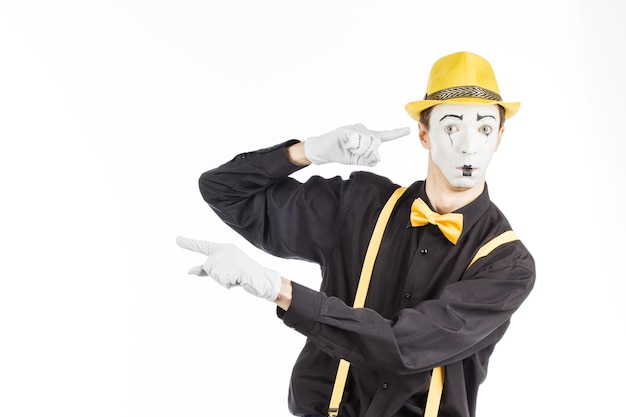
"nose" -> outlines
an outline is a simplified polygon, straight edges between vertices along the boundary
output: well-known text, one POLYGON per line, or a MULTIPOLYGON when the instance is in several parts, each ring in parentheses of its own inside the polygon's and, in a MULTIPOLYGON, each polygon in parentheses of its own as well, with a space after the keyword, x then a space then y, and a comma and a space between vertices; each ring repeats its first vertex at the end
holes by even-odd
POLYGON ((462 154, 469 155, 473 155, 477 153, 478 149, 478 142, 479 138, 475 137, 475 136, 468 132, 464 132, 459 139, 458 144, 458 149, 462 154))

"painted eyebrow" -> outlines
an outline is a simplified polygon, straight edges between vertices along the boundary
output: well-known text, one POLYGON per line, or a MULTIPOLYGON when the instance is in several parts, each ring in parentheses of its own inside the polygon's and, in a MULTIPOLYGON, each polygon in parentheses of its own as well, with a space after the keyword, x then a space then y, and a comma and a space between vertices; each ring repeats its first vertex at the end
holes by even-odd
POLYGON ((492 115, 483 115, 477 114, 477 119, 475 120, 479 121, 484 118, 490 117, 494 119, 495 120, 497 119, 492 115))
POLYGON ((462 115, 449 114, 445 115, 439 120, 440 122, 447 117, 453 117, 457 118, 462 121, 463 119, 463 115, 462 115))

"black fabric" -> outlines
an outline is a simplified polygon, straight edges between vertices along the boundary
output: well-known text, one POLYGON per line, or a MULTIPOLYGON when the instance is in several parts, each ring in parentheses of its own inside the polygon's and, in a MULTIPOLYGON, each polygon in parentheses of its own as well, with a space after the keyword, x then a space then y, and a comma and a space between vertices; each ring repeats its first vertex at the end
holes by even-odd
POLYGON ((288 141, 274 147, 238 155, 231 161, 202 175, 199 183, 202 196, 220 218, 254 245, 277 256, 314 262, 320 265, 322 280, 319 292, 297 284, 298 277, 286 277, 293 280, 293 299, 288 312, 278 308, 278 315, 286 325, 306 336, 306 343, 295 364, 289 389, 289 409, 294 415, 326 414, 339 359, 344 358, 352 364, 340 412, 341 417, 394 417, 422 416, 432 368, 445 365, 445 383, 439 416, 474 417, 478 388, 486 376, 489 357, 509 325, 510 318, 531 291, 535 278, 535 265, 532 257, 521 241, 504 244, 465 270, 477 250, 491 238, 511 228, 505 217, 490 200, 487 188, 480 197, 458 211, 464 215, 464 230, 455 246, 433 225, 410 227, 409 216, 412 201, 419 196, 430 205, 423 180, 413 183, 400 199, 388 223, 374 268, 365 308, 351 309, 367 247, 377 218, 386 201, 398 186, 386 178, 367 172, 354 172, 349 179, 312 177, 303 184, 289 176, 299 169, 288 160, 284 148, 297 141, 288 141))

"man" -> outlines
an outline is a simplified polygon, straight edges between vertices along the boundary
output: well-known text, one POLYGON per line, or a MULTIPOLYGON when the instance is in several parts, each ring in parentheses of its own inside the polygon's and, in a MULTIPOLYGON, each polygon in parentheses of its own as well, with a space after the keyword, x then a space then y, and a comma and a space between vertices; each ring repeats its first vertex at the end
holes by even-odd
POLYGON ((493 71, 488 61, 472 53, 462 52, 443 57, 432 66, 425 99, 406 104, 408 114, 418 121, 419 139, 429 156, 426 180, 413 183, 403 192, 390 215, 375 261, 364 308, 352 308, 368 244, 382 208, 399 186, 388 179, 369 172, 354 172, 349 179, 312 177, 302 184, 288 175, 307 165, 333 162, 373 166, 380 160, 380 144, 409 134, 408 128, 377 132, 360 125, 347 126, 318 137, 288 141, 270 148, 241 154, 225 164, 203 174, 200 179, 201 195, 220 218, 254 245, 278 257, 301 259, 319 263, 323 278, 320 291, 314 291, 254 262, 235 246, 178 238, 178 245, 208 255, 206 263, 189 272, 210 276, 226 287, 237 286, 276 303, 279 318, 308 339, 294 367, 289 392, 289 410, 295 415, 327 416, 340 358, 350 362, 349 374, 339 407, 339 417, 387 417, 424 416, 433 368, 444 369, 445 380, 438 408, 438 416, 474 416, 478 388, 486 376, 488 359, 509 325, 511 316, 531 291, 535 277, 534 260, 519 239, 500 245, 472 264, 476 252, 493 238, 511 229, 507 219, 490 200, 484 177, 492 155, 499 146, 504 130, 503 121, 516 113, 520 104, 502 101, 493 71))

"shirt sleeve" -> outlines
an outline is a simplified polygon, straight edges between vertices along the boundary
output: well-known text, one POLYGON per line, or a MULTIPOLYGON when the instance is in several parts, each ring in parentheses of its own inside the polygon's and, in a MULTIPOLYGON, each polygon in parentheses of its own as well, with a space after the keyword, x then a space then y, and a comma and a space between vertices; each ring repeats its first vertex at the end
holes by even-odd
POLYGON ((401 309, 393 319, 386 319, 373 310, 366 308, 354 309, 339 300, 294 284, 293 301, 288 311, 279 310, 279 315, 287 326, 291 327, 305 335, 322 350, 333 357, 345 359, 358 367, 404 374, 416 373, 457 362, 483 349, 499 340, 508 326, 511 317, 531 291, 535 279, 534 260, 519 241, 497 249, 468 277, 445 287, 437 298, 421 302, 414 308, 401 309))
POLYGON ((258 248, 279 257, 322 263, 324 254, 329 252, 335 244, 337 223, 339 219, 339 197, 343 190, 343 179, 336 177, 327 180, 314 176, 304 184, 288 176, 303 167, 294 165, 287 156, 285 148, 299 141, 292 140, 269 148, 240 154, 225 164, 202 174, 199 180, 200 192, 207 203, 224 222, 258 248))

